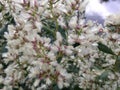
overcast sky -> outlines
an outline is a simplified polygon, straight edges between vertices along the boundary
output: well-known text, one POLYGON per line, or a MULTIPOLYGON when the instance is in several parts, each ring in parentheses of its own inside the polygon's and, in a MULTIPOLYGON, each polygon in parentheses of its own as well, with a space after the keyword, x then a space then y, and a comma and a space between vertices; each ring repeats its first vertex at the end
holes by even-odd
POLYGON ((97 23, 103 23, 105 18, 109 15, 115 13, 120 13, 120 0, 112 1, 114 0, 109 0, 109 2, 104 3, 106 2, 102 3, 98 2, 101 0, 89 0, 89 3, 86 8, 86 16, 87 20, 90 19, 97 21, 99 22, 97 23))

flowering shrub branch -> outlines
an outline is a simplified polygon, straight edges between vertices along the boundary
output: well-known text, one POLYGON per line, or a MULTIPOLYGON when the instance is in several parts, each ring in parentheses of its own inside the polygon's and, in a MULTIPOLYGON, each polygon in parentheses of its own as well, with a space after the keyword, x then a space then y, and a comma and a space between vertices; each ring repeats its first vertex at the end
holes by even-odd
MULTIPOLYGON (((105 89, 114 90, 120 88, 119 75, 120 77, 119 69, 120 65, 119 56, 120 52, 119 47, 120 37, 119 33, 115 32, 114 33, 109 31, 108 27, 103 27, 91 21, 85 22, 84 15, 85 7, 87 3, 87 0, 23 0, 19 1, 13 0, 2 0, 0 3, 1 4, 0 9, 0 16, 4 21, 5 23, 2 22, 2 27, 7 24, 6 30, 3 30, 3 34, 1 34, 5 39, 6 43, 4 49, 7 49, 6 53, 1 51, 2 55, 0 67, 0 88, 4 90, 12 90, 16 89, 25 90, 23 89, 30 90, 55 90, 74 89, 72 90, 80 89, 87 90, 85 89, 92 90, 102 90, 100 89, 107 90, 105 89), (3 12, 7 12, 7 18, 9 19, 4 18, 3 12)), ((106 25, 110 22, 106 21, 106 25)))

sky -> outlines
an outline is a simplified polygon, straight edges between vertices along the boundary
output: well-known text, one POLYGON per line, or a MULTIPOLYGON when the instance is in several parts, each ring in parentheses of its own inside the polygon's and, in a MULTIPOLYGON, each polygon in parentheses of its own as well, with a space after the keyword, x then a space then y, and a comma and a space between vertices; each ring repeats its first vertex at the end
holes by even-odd
POLYGON ((89 3, 86 8, 86 19, 89 20, 89 19, 92 20, 99 22, 97 23, 102 23, 103 24, 106 17, 112 14, 119 13, 120 13, 120 0, 112 1, 114 0, 109 0, 109 2, 106 2, 100 3, 100 0, 89 0, 89 3))

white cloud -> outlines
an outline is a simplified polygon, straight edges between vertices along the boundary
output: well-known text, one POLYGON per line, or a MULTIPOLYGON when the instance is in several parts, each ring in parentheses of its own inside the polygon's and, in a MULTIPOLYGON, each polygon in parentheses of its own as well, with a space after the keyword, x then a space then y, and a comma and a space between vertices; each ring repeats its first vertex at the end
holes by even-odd
POLYGON ((111 14, 118 13, 120 12, 120 1, 116 0, 116 1, 109 0, 111 1, 105 3, 104 1, 104 3, 100 3, 100 0, 89 0, 89 3, 86 8, 86 15, 87 19, 91 19, 95 20, 99 19, 97 18, 100 17, 99 20, 101 19, 105 20, 104 19, 111 14), (90 18, 91 17, 93 18, 90 18))

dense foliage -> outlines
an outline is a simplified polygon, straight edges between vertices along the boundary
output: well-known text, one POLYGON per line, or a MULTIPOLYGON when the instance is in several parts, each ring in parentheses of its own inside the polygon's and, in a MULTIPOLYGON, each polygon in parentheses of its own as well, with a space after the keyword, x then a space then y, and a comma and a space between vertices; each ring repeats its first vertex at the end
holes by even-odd
POLYGON ((119 35, 120 25, 119 18, 120 18, 119 14, 110 16, 105 22, 105 27, 96 23, 91 21, 85 22, 84 15, 85 8, 88 2, 87 0, 1 0, 0 3, 0 48, 0 89, 7 90, 119 90, 120 88, 120 33, 119 35))

